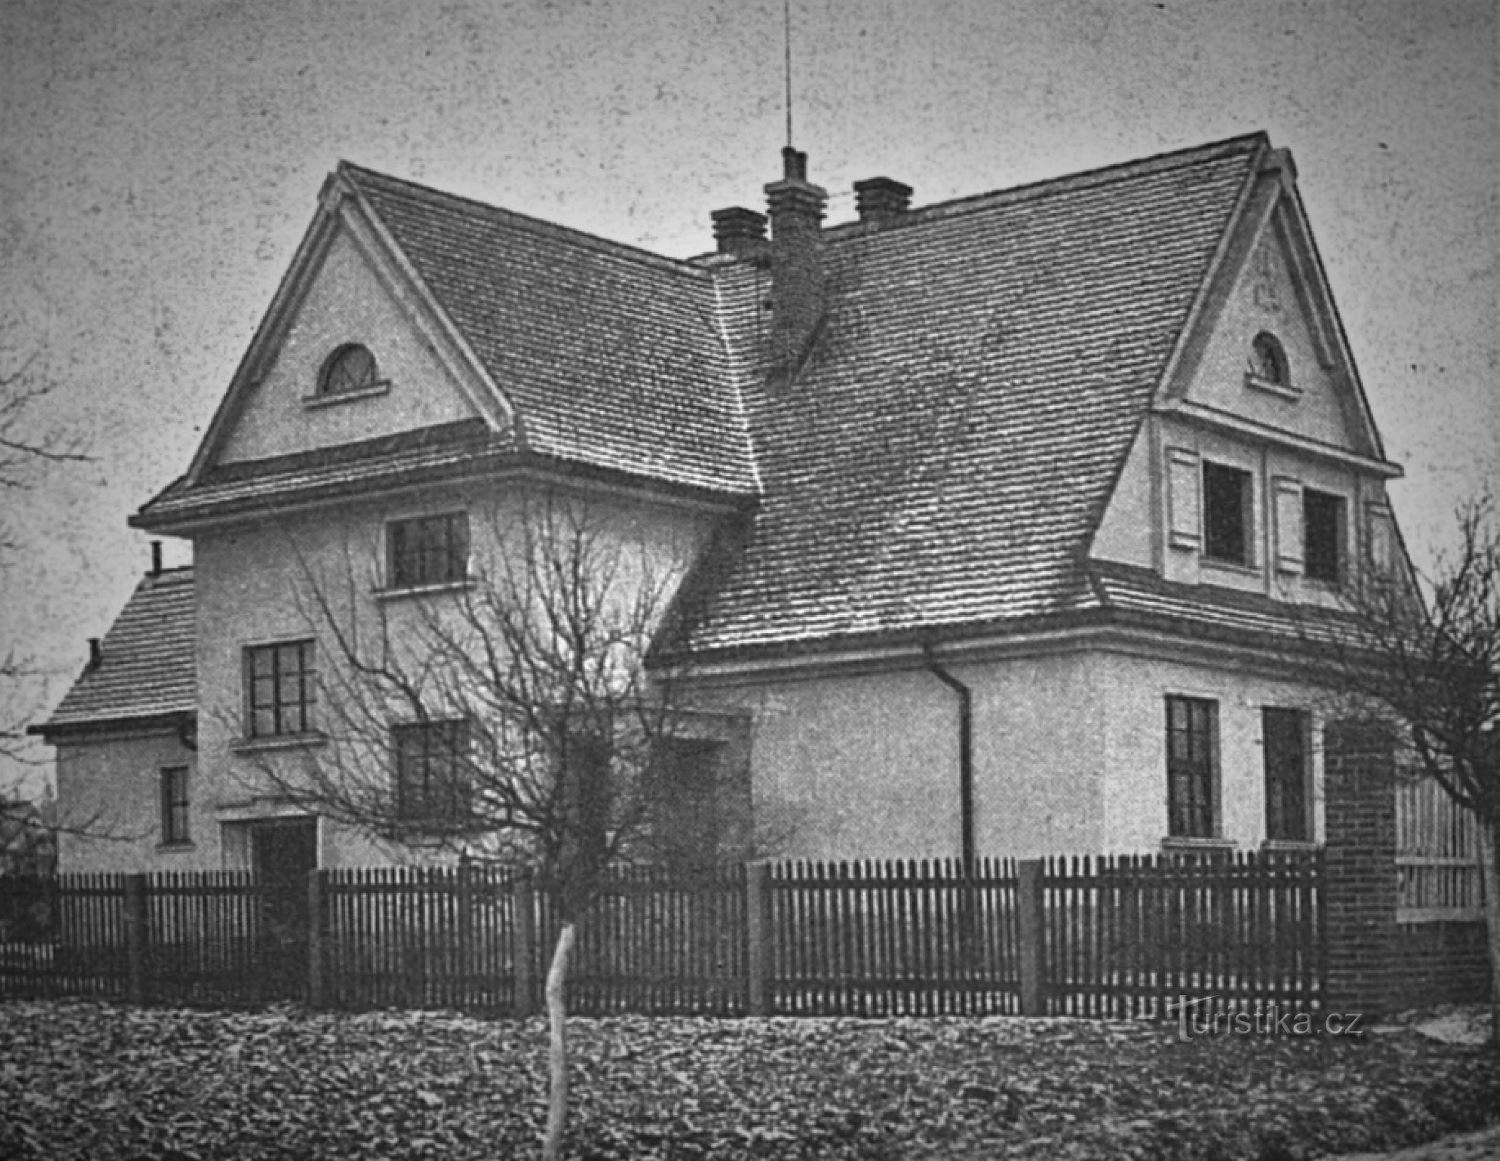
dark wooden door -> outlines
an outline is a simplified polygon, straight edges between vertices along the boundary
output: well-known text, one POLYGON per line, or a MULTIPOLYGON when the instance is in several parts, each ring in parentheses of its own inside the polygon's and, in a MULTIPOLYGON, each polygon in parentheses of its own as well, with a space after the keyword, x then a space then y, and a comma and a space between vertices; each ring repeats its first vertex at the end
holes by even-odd
POLYGON ((255 823, 250 830, 252 865, 260 890, 260 919, 257 957, 260 969, 264 998, 305 999, 308 976, 309 919, 308 890, 309 873, 317 867, 317 821, 313 817, 255 823))

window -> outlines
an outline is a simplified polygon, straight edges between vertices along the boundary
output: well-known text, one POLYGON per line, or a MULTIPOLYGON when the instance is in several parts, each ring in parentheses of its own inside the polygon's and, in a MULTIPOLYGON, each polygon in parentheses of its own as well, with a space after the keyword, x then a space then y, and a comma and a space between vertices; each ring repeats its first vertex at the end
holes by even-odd
POLYGON ((1285 387, 1289 386, 1288 366, 1283 347, 1275 335, 1262 331, 1252 341, 1247 370, 1251 378, 1267 385, 1285 387))
POLYGON ((1205 555, 1214 560, 1245 565, 1252 565, 1252 480, 1249 472, 1222 464, 1203 462, 1203 494, 1205 555))
POLYGON ((312 729, 316 690, 313 641, 299 641, 251 647, 245 651, 248 676, 248 737, 265 738, 306 733, 312 729))
POLYGON ((459 582, 467 578, 469 545, 467 513, 458 512, 396 521, 388 525, 387 544, 389 583, 391 588, 401 588, 459 582))
POLYGON ((469 783, 467 773, 470 747, 469 724, 466 720, 456 719, 396 725, 392 731, 395 760, 395 816, 403 822, 456 824, 463 819, 469 807, 469 783))
POLYGON ((325 363, 319 378, 317 394, 321 396, 338 396, 373 390, 380 385, 376 363, 373 354, 364 346, 357 344, 347 344, 336 349, 325 363))
POLYGON ((1263 710, 1263 733, 1267 838, 1274 841, 1309 841, 1311 837, 1307 788, 1308 779, 1307 744, 1309 732, 1307 715, 1303 711, 1268 707, 1263 710))
POLYGON ((1217 836, 1216 770, 1217 762, 1217 704, 1210 700, 1169 695, 1166 701, 1169 836, 1175 837, 1211 838, 1217 836))
POLYGON ((190 842, 189 821, 188 768, 183 766, 161 768, 160 774, 161 845, 185 845, 190 842))
POLYGON ((1308 578, 1334 584, 1340 583, 1343 571, 1343 548, 1345 533, 1345 503, 1342 497, 1309 489, 1303 489, 1304 563, 1305 574, 1308 578))
POLYGON ((661 737, 655 741, 649 805, 654 852, 667 866, 694 871, 716 865, 726 848, 726 824, 720 787, 720 772, 727 746, 723 741, 706 738, 661 737))

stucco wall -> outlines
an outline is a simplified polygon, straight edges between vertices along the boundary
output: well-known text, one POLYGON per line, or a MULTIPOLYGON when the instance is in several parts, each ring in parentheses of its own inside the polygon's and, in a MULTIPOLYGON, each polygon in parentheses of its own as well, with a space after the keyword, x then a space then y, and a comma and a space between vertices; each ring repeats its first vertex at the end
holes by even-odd
MULTIPOLYGON (((384 529, 386 520, 462 509, 469 513, 472 571, 494 566, 500 545, 516 537, 529 517, 519 493, 494 486, 479 489, 439 489, 386 502, 376 500, 200 536, 195 544, 200 767, 205 810, 219 823, 234 825, 287 810, 276 779, 298 783, 297 768, 310 755, 327 769, 337 769, 337 737, 307 749, 245 743, 243 665, 247 646, 313 637, 320 688, 319 724, 329 733, 347 735, 358 727, 352 717, 329 708, 344 693, 346 665, 331 635, 334 622, 347 634, 352 626, 368 649, 383 619, 395 648, 412 647, 424 638, 422 627, 428 615, 456 609, 454 592, 385 594, 384 529)), ((644 570, 670 594, 705 533, 708 521, 700 513, 597 495, 589 498, 595 524, 621 548, 623 590, 629 591, 644 570)), ((398 853, 345 828, 325 825, 320 832, 320 861, 326 866, 390 863, 398 853)), ((372 779, 388 778, 389 750, 370 756, 372 779)))
MULTIPOLYGON (((960 852, 958 697, 938 677, 914 664, 888 672, 760 679, 752 686, 719 694, 752 712, 753 805, 765 852, 770 856, 819 859, 957 857, 960 852)), ((973 750, 977 852, 981 854, 1034 854, 1062 849, 1093 849, 1102 839, 1102 742, 1093 677, 1080 658, 1066 656, 946 667, 973 690, 973 750)))
POLYGON ((379 267, 345 230, 336 236, 293 315, 274 359, 241 401, 241 412, 219 457, 220 463, 249 460, 337 445, 478 415, 460 387, 461 374, 470 393, 482 390, 470 372, 452 371, 436 353, 444 344, 411 294, 377 273, 379 267), (390 384, 385 395, 310 408, 306 401, 315 394, 323 364, 339 346, 353 341, 367 346, 376 358, 379 377, 390 384))
POLYGON ((189 817, 190 845, 166 847, 161 845, 160 772, 164 767, 189 766, 189 798, 195 807, 200 794, 194 754, 183 746, 175 731, 94 735, 85 740, 59 741, 56 747, 57 798, 63 830, 59 835, 59 871, 65 873, 104 871, 189 870, 219 867, 216 832, 195 809, 189 817))

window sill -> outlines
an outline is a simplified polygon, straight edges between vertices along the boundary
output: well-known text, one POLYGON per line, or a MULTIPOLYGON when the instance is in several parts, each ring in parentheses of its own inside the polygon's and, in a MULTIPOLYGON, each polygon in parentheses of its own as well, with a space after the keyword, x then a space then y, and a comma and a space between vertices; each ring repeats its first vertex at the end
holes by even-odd
POLYGON ((1245 377, 1246 386, 1290 401, 1299 401, 1303 394, 1302 388, 1289 384, 1278 383, 1247 373, 1245 377))
POLYGON ((1247 564, 1242 561, 1212 557, 1205 554, 1200 558, 1200 564, 1203 569, 1210 572, 1219 572, 1226 575, 1258 579, 1261 575, 1261 570, 1256 564, 1247 564))
POLYGON ((377 397, 388 393, 391 388, 391 381, 384 380, 357 391, 352 391, 323 395, 304 396, 301 401, 305 410, 314 410, 377 397))
POLYGON ((154 849, 156 853, 163 854, 184 853, 196 850, 196 844, 190 840, 158 843, 154 849))
POLYGON ((316 748, 327 744, 329 738, 320 732, 309 732, 300 734, 236 739, 229 744, 229 751, 235 754, 251 754, 268 751, 316 748))
POLYGON ((394 601, 470 591, 475 587, 475 581, 471 578, 467 579, 426 584, 378 589, 373 591, 373 598, 380 602, 394 601))
POLYGON ((1166 836, 1161 839, 1161 849, 1168 851, 1227 851, 1235 849, 1237 845, 1233 840, 1219 837, 1197 836, 1166 836))
POLYGON ((1261 846, 1262 851, 1277 852, 1306 852, 1318 850, 1319 844, 1312 840, 1305 840, 1267 839, 1262 841, 1261 846))

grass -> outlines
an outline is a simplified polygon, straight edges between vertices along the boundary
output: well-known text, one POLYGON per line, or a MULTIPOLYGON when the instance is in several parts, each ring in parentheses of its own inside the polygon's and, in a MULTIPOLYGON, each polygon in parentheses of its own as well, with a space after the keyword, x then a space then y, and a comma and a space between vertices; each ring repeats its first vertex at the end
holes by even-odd
MULTIPOLYGON (((1360 1037, 1224 1035, 1180 1041, 1175 1025, 1048 1019, 741 1019, 619 1017, 572 1020, 574 1101, 568 1151, 573 1158, 1189 1158, 1279 1161, 1347 1150, 1391 1148, 1482 1124, 1487 1110, 1500 1110, 1500 1055, 1490 1049, 1439 1043, 1404 1028, 1360 1037)), ((255 1013, 124 1007, 81 1001, 0 1003, 0 1156, 48 1161, 439 1158, 459 1160, 530 1155, 543 1120, 545 1028, 541 1020, 491 1022, 438 1013, 324 1014, 283 1007, 255 1013)))

